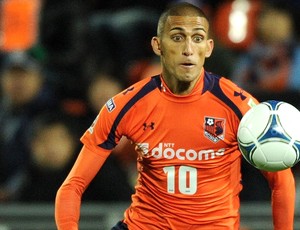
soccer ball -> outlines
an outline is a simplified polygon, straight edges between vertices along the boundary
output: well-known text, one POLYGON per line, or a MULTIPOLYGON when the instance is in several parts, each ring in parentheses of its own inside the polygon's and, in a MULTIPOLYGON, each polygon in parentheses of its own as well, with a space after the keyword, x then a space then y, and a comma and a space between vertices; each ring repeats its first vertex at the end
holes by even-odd
POLYGON ((249 110, 243 117, 240 122, 237 135, 239 148, 244 158, 253 166, 261 170, 274 172, 286 169, 292 167, 299 162, 300 154, 300 111, 287 102, 271 100, 260 103, 249 110))

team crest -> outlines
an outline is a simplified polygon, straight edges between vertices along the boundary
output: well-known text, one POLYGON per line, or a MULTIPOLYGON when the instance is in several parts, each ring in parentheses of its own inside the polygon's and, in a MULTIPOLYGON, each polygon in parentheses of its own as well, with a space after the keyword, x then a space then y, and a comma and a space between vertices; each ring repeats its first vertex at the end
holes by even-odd
POLYGON ((220 140, 224 140, 225 128, 225 119, 219 118, 209 117, 205 117, 204 120, 204 133, 205 137, 206 137, 215 143, 219 141, 220 140))

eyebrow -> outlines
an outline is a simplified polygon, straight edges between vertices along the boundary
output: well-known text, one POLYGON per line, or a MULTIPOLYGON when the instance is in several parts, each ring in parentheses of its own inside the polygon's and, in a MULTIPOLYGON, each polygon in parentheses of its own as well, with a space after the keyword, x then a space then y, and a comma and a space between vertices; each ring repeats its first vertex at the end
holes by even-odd
MULTIPOLYGON (((208 32, 203 28, 195 28, 191 31, 202 31, 206 33, 208 32)), ((180 27, 175 27, 169 30, 171 31, 175 30, 184 31, 184 29, 180 27)))

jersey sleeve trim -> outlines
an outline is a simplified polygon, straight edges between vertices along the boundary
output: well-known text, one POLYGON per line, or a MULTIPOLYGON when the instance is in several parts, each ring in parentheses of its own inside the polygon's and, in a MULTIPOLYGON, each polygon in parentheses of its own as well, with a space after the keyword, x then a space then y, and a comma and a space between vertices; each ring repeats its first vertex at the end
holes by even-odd
MULTIPOLYGON (((232 109, 232 111, 236 114, 239 119, 241 119, 243 115, 242 113, 236 104, 229 98, 225 95, 220 86, 220 79, 221 77, 215 74, 205 72, 205 79, 213 79, 213 82, 211 82, 212 86, 211 90, 209 91, 222 101, 228 106, 232 109)), ((209 80, 205 80, 206 83, 209 80)), ((206 89, 208 88, 206 87, 205 87, 206 89)))
POLYGON ((136 94, 136 95, 131 98, 125 105, 121 110, 114 121, 111 128, 107 138, 104 142, 98 145, 100 147, 109 150, 113 149, 117 144, 115 141, 116 140, 115 136, 117 128, 120 122, 127 112, 131 109, 134 104, 149 93, 156 89, 161 87, 161 83, 160 76, 158 75, 153 77, 152 77, 150 81, 141 88, 136 94))

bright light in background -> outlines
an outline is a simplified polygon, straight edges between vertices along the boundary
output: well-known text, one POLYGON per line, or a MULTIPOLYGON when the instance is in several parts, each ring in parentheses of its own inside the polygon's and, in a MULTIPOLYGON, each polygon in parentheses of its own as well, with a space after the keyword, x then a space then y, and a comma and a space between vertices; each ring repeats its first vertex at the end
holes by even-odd
POLYGON ((228 36, 231 41, 235 43, 239 43, 243 41, 246 38, 247 32, 248 19, 247 14, 249 10, 250 6, 249 2, 246 0, 235 0, 232 4, 232 9, 229 18, 229 27, 228 36))

